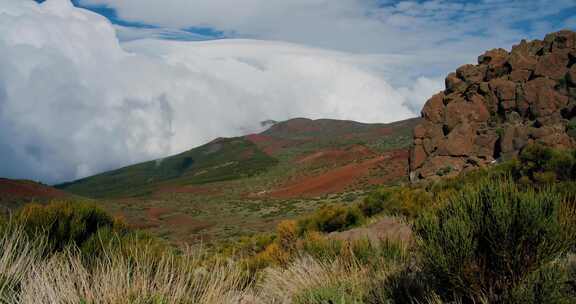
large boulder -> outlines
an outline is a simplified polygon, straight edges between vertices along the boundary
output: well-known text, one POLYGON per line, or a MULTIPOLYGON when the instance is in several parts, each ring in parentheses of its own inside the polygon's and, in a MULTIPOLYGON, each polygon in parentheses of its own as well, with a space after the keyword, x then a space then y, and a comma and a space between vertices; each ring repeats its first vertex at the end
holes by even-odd
POLYGON ((478 65, 464 65, 448 75, 445 82, 446 89, 428 100, 422 111, 423 122, 414 129, 414 145, 410 156, 411 180, 430 179, 457 174, 464 170, 485 166, 500 160, 513 158, 528 144, 536 142, 547 146, 559 148, 576 148, 576 136, 573 125, 576 120, 576 31, 561 31, 546 35, 545 40, 524 41, 512 47, 510 52, 503 49, 494 49, 478 57, 478 65))

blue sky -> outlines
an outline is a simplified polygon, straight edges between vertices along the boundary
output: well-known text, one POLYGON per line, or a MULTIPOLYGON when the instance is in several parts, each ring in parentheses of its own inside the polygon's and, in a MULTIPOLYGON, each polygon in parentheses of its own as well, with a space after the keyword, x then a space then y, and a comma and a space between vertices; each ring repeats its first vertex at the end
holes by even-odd
MULTIPOLYGON (((161 26, 135 21, 128 21, 118 17, 115 9, 104 5, 83 5, 77 0, 73 0, 72 2, 79 7, 87 9, 102 15, 109 19, 115 25, 139 29, 160 29, 161 26)), ((182 28, 181 32, 173 34, 162 33, 159 38, 175 40, 207 40, 224 38, 223 33, 213 28, 200 27, 190 26, 192 27, 182 28)))
MULTIPOLYGON (((225 38, 222 32, 215 29, 203 27, 196 27, 193 26, 181 29, 177 33, 163 32, 153 38, 160 38, 170 40, 194 41, 203 40, 208 40, 225 38)), ((84 8, 99 14, 107 18, 113 24, 124 27, 138 29, 160 29, 163 27, 152 24, 148 24, 143 22, 133 21, 128 21, 118 17, 115 9, 106 5, 87 5, 83 4, 78 0, 70 0, 76 7, 84 8)), ((46 0, 35 0, 40 3, 46 0)))

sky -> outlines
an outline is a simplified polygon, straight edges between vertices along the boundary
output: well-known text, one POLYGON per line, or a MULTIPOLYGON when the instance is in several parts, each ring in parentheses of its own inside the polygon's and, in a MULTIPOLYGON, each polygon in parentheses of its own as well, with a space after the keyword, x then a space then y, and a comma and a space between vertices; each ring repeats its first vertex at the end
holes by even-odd
POLYGON ((0 177, 31 179, 51 184, 72 180, 138 162, 165 157, 194 147, 217 137, 236 136, 260 131, 260 122, 268 119, 281 120, 298 117, 346 119, 368 122, 390 122, 417 116, 428 97, 443 89, 444 76, 462 64, 473 63, 484 50, 501 47, 508 49, 522 39, 542 39, 546 33, 564 29, 576 29, 576 3, 572 0, 423 0, 416 1, 374 0, 49 0, 40 2, 29 0, 0 0, 0 177))

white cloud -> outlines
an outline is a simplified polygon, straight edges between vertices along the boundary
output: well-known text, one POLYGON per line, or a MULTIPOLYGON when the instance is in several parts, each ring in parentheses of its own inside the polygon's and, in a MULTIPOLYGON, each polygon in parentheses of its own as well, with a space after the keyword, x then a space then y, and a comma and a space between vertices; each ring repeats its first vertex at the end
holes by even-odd
POLYGON ((123 165, 178 152, 220 136, 238 135, 257 128, 260 121, 267 119, 286 119, 298 116, 350 119, 371 122, 388 122, 413 116, 419 95, 423 100, 438 88, 422 77, 414 86, 408 81, 397 81, 400 85, 391 86, 388 80, 413 73, 400 64, 410 56, 366 56, 326 50, 281 42, 250 40, 226 40, 206 42, 186 42, 143 40, 120 44, 113 26, 103 17, 82 9, 74 8, 67 0, 51 0, 40 5, 29 1, 0 0, 0 152, 2 156, 0 171, 1 176, 30 178, 53 182, 84 176, 123 165))
POLYGON ((124 42, 142 39, 169 39, 189 41, 200 41, 209 40, 213 38, 203 35, 197 34, 187 31, 175 29, 159 28, 136 27, 132 27, 117 25, 113 26, 116 30, 117 34, 119 40, 124 42))
MULTIPOLYGON (((576 6, 573 0, 544 1, 540 0, 484 0, 476 1, 436 0, 413 1, 357 0, 165 0, 80 0, 83 5, 103 5, 116 9, 119 16, 127 20, 149 23, 172 28, 185 28, 193 26, 209 27, 236 35, 292 42, 347 51, 367 53, 412 53, 427 57, 426 52, 432 48, 446 52, 457 53, 471 62, 480 50, 497 47, 510 47, 510 44, 524 38, 539 38, 551 28, 523 26, 548 19, 557 20, 556 14, 576 6)), ((463 62, 440 58, 451 63, 453 68, 463 62)))

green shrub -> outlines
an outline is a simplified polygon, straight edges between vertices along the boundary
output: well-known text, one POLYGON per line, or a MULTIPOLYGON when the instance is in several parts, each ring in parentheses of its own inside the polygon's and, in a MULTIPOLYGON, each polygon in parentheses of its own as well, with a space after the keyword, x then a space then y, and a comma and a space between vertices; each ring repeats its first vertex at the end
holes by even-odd
POLYGON ((386 189, 379 189, 372 192, 359 204, 359 208, 366 217, 370 217, 380 213, 384 211, 386 203, 389 203, 392 195, 390 191, 386 189))
POLYGON ((534 144, 528 146, 523 149, 519 156, 519 163, 516 169, 516 178, 520 178, 524 176, 537 183, 552 183, 558 180, 568 180, 576 178, 576 151, 552 149, 538 144, 534 144))
POLYGON ((525 280, 512 290, 510 297, 506 303, 541 304, 567 304, 576 302, 576 298, 574 294, 570 294, 570 286, 568 283, 568 274, 565 268, 560 265, 552 263, 527 276, 525 280))
POLYGON ((576 255, 573 253, 567 256, 565 263, 566 271, 568 278, 568 283, 567 281, 570 290, 570 294, 575 297, 576 297, 576 255))
POLYGON ((440 169, 436 172, 436 175, 440 176, 444 176, 450 174, 453 170, 454 169, 450 166, 446 166, 440 169))
POLYGON ((428 286, 424 277, 421 272, 406 268, 383 278, 373 281, 368 291, 364 297, 364 302, 367 304, 389 304, 396 303, 400 304, 409 303, 428 303, 427 299, 430 299, 433 292, 428 286))
POLYGON ((576 117, 574 117, 568 122, 567 127, 567 134, 573 138, 576 138, 576 117))
POLYGON ((151 260, 159 260, 167 254, 171 254, 176 253, 175 249, 171 247, 162 239, 152 236, 145 232, 141 231, 123 231, 113 227, 106 226, 99 229, 83 242, 77 245, 82 258, 86 265, 90 265, 91 263, 101 261, 101 259, 106 258, 113 254, 129 258, 138 253, 141 248, 146 248, 148 256, 151 260))
POLYGON ((298 227, 298 223, 293 220, 284 220, 279 223, 276 228, 277 240, 282 249, 286 250, 291 251, 293 250, 299 235, 298 227))
POLYGON ((311 256, 319 260, 333 260, 337 258, 341 254, 343 245, 343 241, 330 238, 326 237, 318 232, 312 231, 306 234, 302 240, 301 239, 298 245, 298 248, 301 252, 311 256))
POLYGON ((341 284, 316 287, 311 288, 295 296, 292 303, 297 304, 363 304, 362 296, 358 290, 351 286, 347 286, 345 282, 339 283, 341 284))
POLYGON ((356 199, 359 197, 354 193, 348 193, 344 195, 342 199, 345 202, 350 203, 356 201, 356 199))
POLYGON ((53 251, 59 251, 70 245, 76 245, 80 247, 95 234, 101 228, 109 228, 122 226, 104 211, 93 205, 82 202, 54 202, 47 205, 29 204, 23 207, 16 215, 15 220, 15 224, 23 226, 27 233, 33 236, 40 234, 45 235, 48 245, 48 250, 53 251))
POLYGON ((409 218, 413 218, 419 214, 425 209, 430 208, 433 204, 432 196, 424 189, 403 186, 401 187, 391 187, 381 188, 369 193, 367 197, 357 206, 367 218, 379 214, 383 214, 397 216, 404 216, 409 218))
POLYGON ((349 207, 342 205, 329 205, 321 208, 311 216, 299 222, 301 232, 310 231, 331 232, 340 231, 360 225, 364 221, 364 217, 358 207, 354 206, 349 207))
POLYGON ((466 301, 479 301, 485 297, 492 303, 506 303, 512 296, 511 291, 522 285, 529 277, 566 253, 574 244, 576 237, 573 215, 564 212, 561 196, 553 189, 544 190, 537 192, 533 189, 522 191, 509 179, 485 179, 474 185, 470 185, 451 198, 447 206, 436 211, 427 213, 416 222, 415 231, 419 238, 419 251, 421 255, 424 273, 437 293, 445 299, 452 300, 459 297, 466 301))

